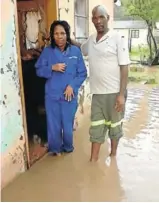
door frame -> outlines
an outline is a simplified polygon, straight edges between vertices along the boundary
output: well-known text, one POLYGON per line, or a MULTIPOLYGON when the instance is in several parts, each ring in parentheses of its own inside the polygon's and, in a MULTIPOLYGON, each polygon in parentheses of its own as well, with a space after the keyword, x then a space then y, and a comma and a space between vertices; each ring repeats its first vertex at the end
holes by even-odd
MULTIPOLYGON (((21 61, 20 44, 19 28, 18 19, 18 13, 17 0, 15 0, 15 25, 16 39, 17 58, 17 63, 19 79, 20 89, 20 96, 21 100, 22 112, 23 125, 25 141, 25 146, 24 148, 25 152, 24 152, 26 156, 24 157, 25 165, 26 170, 30 168, 31 167, 29 150, 29 146, 28 133, 27 128, 26 113, 25 102, 24 87, 23 82, 22 65, 21 61)), ((45 17, 47 30, 48 32, 48 22, 47 11, 46 4, 48 3, 50 4, 52 0, 47 0, 47 3, 46 1, 44 7, 45 13, 45 17)), ((57 21, 58 11, 58 0, 55 0, 55 8, 56 12, 55 16, 57 21)))
POLYGON ((17 64, 19 79, 20 87, 19 91, 20 91, 21 104, 22 108, 22 113, 23 125, 25 141, 24 148, 25 151, 24 152, 26 155, 26 161, 24 157, 25 166, 26 170, 30 168, 30 164, 29 147, 28 135, 27 128, 26 115, 25 102, 24 87, 23 82, 22 65, 21 61, 20 46, 19 33, 18 16, 17 0, 15 0, 15 24, 16 40, 17 57, 17 64))

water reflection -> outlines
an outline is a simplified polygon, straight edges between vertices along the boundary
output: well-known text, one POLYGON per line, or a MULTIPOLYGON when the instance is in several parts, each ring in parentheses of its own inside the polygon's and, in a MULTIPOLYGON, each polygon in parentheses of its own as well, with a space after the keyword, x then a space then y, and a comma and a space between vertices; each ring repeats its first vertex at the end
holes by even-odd
MULTIPOLYGON (((158 192, 159 184, 159 127, 159 88, 153 88, 151 92, 149 93, 148 98, 148 107, 149 109, 147 117, 147 122, 144 126, 145 126, 136 136, 135 138, 131 139, 129 137, 125 137, 121 140, 120 144, 120 148, 119 152, 118 157, 120 172, 121 179, 123 184, 122 185, 124 189, 126 197, 125 201, 159 201, 159 196, 158 192)), ((129 120, 132 116, 135 116, 135 111, 139 108, 143 108, 143 106, 139 106, 138 103, 144 94, 145 90, 137 90, 132 88, 129 92, 128 105, 127 104, 126 119, 129 120), (129 108, 131 105, 131 111, 129 108)), ((138 126, 141 123, 137 123, 138 126)))
POLYGON ((127 121, 128 121, 134 116, 136 111, 139 110, 139 103, 144 95, 146 91, 145 89, 131 88, 129 88, 128 91, 128 97, 126 103, 126 107, 125 118, 123 118, 127 121))

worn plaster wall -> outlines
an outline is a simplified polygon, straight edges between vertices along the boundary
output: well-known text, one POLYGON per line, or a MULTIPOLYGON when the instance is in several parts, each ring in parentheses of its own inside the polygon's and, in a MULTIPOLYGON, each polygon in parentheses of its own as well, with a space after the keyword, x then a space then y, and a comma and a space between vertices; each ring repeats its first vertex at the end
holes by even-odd
POLYGON ((18 58, 16 40, 17 35, 16 30, 16 0, 1 0, 1 4, 2 10, 1 16, 3 24, 1 31, 1 40, 0 44, 1 60, 1 93, 0 103, 1 107, 1 160, 2 163, 1 166, 2 188, 17 175, 21 172, 25 171, 25 165, 26 167, 25 160, 26 155, 25 152, 25 141, 23 123, 22 114, 22 110, 19 79, 18 68, 17 56, 18 58))
POLYGON ((58 19, 63 20, 65 20, 70 24, 71 28, 71 36, 73 36, 74 30, 74 0, 70 1, 72 0, 57 0, 57 4, 58 12, 57 10, 58 18, 58 19))

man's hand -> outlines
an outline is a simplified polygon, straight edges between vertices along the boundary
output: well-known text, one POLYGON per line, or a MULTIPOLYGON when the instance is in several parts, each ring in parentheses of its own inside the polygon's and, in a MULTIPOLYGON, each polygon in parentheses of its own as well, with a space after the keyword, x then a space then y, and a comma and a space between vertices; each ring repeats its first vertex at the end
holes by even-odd
POLYGON ((62 73, 66 71, 65 70, 66 64, 64 63, 60 63, 53 65, 52 68, 53 71, 62 72, 62 73))
POLYGON ((71 40, 72 45, 74 45, 78 47, 81 47, 81 43, 78 42, 72 39, 71 40))
POLYGON ((117 112, 123 112, 124 110, 125 103, 125 99, 124 95, 118 95, 116 99, 116 101, 115 108, 117 112))
POLYGON ((66 99, 69 103, 71 101, 74 96, 73 88, 72 87, 68 85, 64 93, 65 95, 65 101, 66 99))

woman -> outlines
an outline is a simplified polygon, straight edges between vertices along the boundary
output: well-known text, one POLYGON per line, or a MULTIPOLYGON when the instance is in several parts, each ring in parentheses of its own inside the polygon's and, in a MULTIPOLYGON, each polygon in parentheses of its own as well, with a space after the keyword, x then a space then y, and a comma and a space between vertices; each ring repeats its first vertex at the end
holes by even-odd
POLYGON ((83 58, 81 52, 79 48, 71 44, 70 33, 70 27, 66 21, 54 21, 51 26, 50 31, 51 45, 45 48, 39 58, 35 66, 37 75, 41 77, 47 78, 45 89, 45 105, 47 118, 47 122, 48 144, 49 152, 51 152, 55 155, 61 155, 62 151, 68 153, 73 151, 73 127, 74 119, 77 108, 77 102, 78 90, 86 78, 87 77, 87 73, 83 58))

